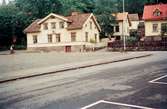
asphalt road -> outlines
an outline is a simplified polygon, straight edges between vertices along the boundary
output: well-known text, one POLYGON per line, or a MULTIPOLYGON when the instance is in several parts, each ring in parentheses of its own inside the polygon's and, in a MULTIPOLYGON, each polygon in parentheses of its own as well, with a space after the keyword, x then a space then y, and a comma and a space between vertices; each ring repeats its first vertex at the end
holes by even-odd
POLYGON ((43 76, 31 78, 0 84, 0 109, 82 109, 142 109, 146 108, 167 109, 167 84, 160 84, 160 82, 165 83, 167 82, 167 77, 161 79, 162 76, 167 75, 167 52, 156 52, 153 56, 140 59, 131 60, 129 61, 110 64, 92 67, 70 71, 54 74, 43 76), (150 81, 157 79, 156 81, 150 83, 150 81), (98 103, 100 100, 104 101, 98 103))

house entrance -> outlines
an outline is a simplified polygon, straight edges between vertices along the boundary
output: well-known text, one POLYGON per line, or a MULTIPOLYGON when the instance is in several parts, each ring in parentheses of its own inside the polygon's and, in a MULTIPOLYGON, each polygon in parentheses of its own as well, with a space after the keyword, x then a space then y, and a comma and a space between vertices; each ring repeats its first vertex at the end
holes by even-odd
POLYGON ((65 46, 65 52, 71 52, 71 46, 65 46))

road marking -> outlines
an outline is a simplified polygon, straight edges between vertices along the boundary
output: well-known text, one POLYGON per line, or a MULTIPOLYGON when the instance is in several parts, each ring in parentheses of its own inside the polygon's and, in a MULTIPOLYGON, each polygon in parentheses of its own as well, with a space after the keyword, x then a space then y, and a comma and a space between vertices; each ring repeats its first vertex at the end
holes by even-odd
POLYGON ((141 109, 155 109, 153 108, 147 107, 135 105, 127 104, 115 102, 103 101, 103 103, 112 104, 122 106, 131 107, 141 109))
POLYGON ((81 108, 82 109, 87 109, 96 105, 102 103, 103 100, 99 100, 101 101, 98 101, 89 105, 86 106, 81 108))
POLYGON ((167 86, 167 83, 165 82, 157 82, 157 81, 167 77, 167 75, 163 75, 165 76, 162 76, 153 80, 149 81, 149 83, 162 84, 166 84, 167 86))
POLYGON ((158 84, 162 84, 167 85, 167 83, 165 82, 149 82, 151 83, 158 84))
POLYGON ((103 100, 99 100, 101 101, 98 101, 89 105, 86 106, 80 109, 87 109, 92 107, 98 104, 103 103, 116 105, 121 106, 129 107, 141 109, 155 109, 153 108, 147 107, 135 105, 127 104, 123 103, 113 102, 103 100))

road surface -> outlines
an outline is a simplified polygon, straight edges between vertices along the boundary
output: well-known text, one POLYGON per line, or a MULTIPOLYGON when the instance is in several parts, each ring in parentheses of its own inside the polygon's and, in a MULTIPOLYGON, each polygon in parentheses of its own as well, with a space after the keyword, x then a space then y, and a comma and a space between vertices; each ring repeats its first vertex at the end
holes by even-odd
POLYGON ((152 56, 140 59, 131 60, 123 62, 115 63, 104 65, 97 66, 81 69, 54 74, 25 79, 6 83, 0 84, 0 109, 154 109, 152 108, 161 109, 167 109, 167 60, 167 52, 157 52, 152 56))

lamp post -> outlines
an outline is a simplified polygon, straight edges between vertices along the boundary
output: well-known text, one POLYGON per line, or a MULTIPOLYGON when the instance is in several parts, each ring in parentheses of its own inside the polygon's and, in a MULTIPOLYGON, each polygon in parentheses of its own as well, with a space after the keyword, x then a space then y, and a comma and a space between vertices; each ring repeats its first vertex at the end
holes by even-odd
POLYGON ((124 31, 125 33, 125 13, 124 15, 125 11, 125 4, 124 0, 123 1, 123 21, 122 30, 123 44, 123 50, 126 51, 126 37, 124 31))

